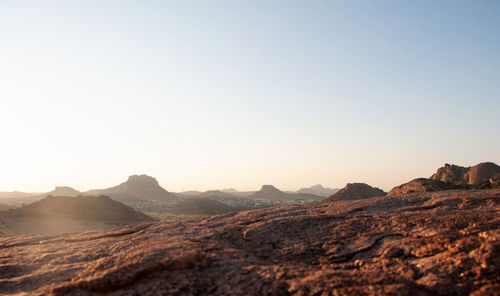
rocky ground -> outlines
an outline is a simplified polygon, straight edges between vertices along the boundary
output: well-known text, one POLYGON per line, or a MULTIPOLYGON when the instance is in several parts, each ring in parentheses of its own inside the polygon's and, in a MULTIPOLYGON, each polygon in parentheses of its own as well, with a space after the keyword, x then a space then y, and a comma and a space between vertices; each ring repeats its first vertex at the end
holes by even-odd
POLYGON ((95 294, 118 295, 191 295, 198 294, 237 295, 353 295, 425 295, 448 294, 498 295, 500 290, 500 190, 471 190, 419 193, 402 196, 376 197, 352 201, 336 201, 310 206, 290 206, 227 214, 189 221, 168 221, 137 225, 111 232, 89 232, 66 235, 29 235, 0 238, 0 294, 60 295, 71 294, 82 295, 95 294))

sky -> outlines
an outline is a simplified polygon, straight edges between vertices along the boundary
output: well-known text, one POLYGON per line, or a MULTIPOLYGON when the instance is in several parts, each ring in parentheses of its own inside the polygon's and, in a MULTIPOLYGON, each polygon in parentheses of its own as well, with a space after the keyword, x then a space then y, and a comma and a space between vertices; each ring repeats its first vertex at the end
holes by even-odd
POLYGON ((49 191, 56 185, 68 185, 80 190, 111 187, 124 181, 131 174, 147 174, 155 177, 164 188, 170 191, 219 189, 258 190, 262 184, 272 184, 283 190, 293 190, 317 184, 339 189, 349 182, 364 182, 386 190, 417 177, 427 177, 445 163, 469 166, 485 161, 500 162, 500 1, 297 1, 291 0, 227 1, 17 1, 2 0, 0 7, 0 191, 49 191))

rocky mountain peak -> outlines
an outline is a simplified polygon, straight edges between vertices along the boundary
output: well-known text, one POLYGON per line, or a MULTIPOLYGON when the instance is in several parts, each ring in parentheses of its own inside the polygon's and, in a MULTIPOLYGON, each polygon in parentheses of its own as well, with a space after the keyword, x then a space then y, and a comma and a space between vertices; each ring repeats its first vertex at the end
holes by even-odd
POLYGON ((327 189, 320 184, 316 184, 318 185, 311 186, 310 188, 316 190, 322 190, 327 189))
POLYGON ((260 192, 265 193, 281 193, 281 191, 279 189, 272 185, 263 185, 261 188, 260 192))
POLYGON ((154 178, 150 176, 144 174, 142 175, 133 175, 129 176, 126 182, 127 183, 133 185, 155 186, 159 186, 159 185, 158 181, 154 178))
POLYGON ((464 181, 470 184, 478 184, 484 181, 488 180, 492 178, 496 178, 500 172, 500 166, 494 163, 490 162, 484 162, 476 165, 472 167, 465 173, 464 177, 464 181))
POLYGON ((343 200, 354 200, 372 197, 377 196, 383 196, 387 194, 382 190, 364 183, 348 183, 345 187, 329 197, 326 201, 343 200))
POLYGON ((54 190, 48 193, 47 194, 47 195, 60 196, 77 196, 81 194, 82 193, 76 190, 71 187, 67 186, 56 186, 54 190))
POLYGON ((456 165, 446 163, 445 165, 437 170, 436 173, 431 176, 430 179, 444 182, 461 183, 464 181, 464 177, 465 173, 470 169, 468 168, 456 165))
POLYGON ((490 162, 484 162, 476 165, 472 167, 464 167, 447 163, 442 167, 437 170, 436 173, 431 176, 430 179, 459 185, 460 184, 467 184, 476 185, 484 181, 495 177, 500 171, 500 167, 494 163, 490 162))

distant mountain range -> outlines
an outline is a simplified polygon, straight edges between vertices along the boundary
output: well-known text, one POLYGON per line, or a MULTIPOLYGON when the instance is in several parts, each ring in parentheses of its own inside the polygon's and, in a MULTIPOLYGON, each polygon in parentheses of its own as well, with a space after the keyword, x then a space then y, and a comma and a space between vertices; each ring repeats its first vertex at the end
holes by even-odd
POLYGON ((323 199, 323 197, 311 194, 305 193, 287 193, 282 191, 278 189, 272 185, 263 185, 260 190, 249 196, 250 199, 263 200, 299 200, 318 201, 323 199))
MULTIPOLYGON (((64 186, 58 186, 53 191, 45 193, 0 192, 0 204, 3 204, 2 208, 17 207, 37 201, 47 196, 65 196, 75 197, 81 195, 106 195, 113 199, 135 207, 139 203, 159 203, 174 204, 187 199, 207 199, 225 202, 233 205, 232 200, 255 200, 276 202, 287 201, 300 201, 304 202, 319 201, 329 196, 329 200, 346 200, 364 198, 369 196, 386 194, 379 189, 372 187, 368 188, 366 184, 356 183, 349 184, 342 190, 323 187, 319 184, 306 188, 302 188, 296 192, 284 192, 272 185, 263 185, 259 191, 251 191, 241 192, 233 188, 229 188, 218 190, 210 190, 205 192, 197 191, 189 191, 177 193, 170 192, 161 187, 155 178, 145 175, 132 175, 125 182, 113 187, 80 192, 70 187, 64 186)), ((446 164, 440 168, 429 178, 418 178, 393 188, 388 194, 390 196, 418 192, 446 190, 448 189, 489 188, 500 186, 500 166, 490 162, 485 162, 471 167, 464 167, 450 164, 446 164)))
POLYGON ((473 189, 500 188, 500 166, 490 162, 486 162, 470 167, 447 164, 440 168, 429 178, 418 178, 395 187, 387 194, 381 189, 362 183, 349 183, 341 190, 326 188, 318 184, 309 188, 303 188, 297 192, 284 192, 272 185, 263 185, 259 191, 251 192, 239 192, 234 189, 212 190, 204 192, 194 192, 172 193, 161 187, 155 178, 145 175, 134 175, 129 177, 127 181, 113 187, 82 192, 66 186, 58 186, 52 191, 44 193, 0 192, 0 233, 7 228, 14 233, 54 232, 116 227, 122 225, 151 221, 151 217, 135 211, 126 205, 142 210, 147 209, 154 211, 168 210, 173 213, 196 215, 208 215, 255 208, 294 203, 352 201, 379 196, 397 196, 421 192, 438 191, 453 189, 473 189), (322 196, 329 192, 335 192, 326 199, 322 196), (15 201, 15 204, 3 203, 15 201))
POLYGON ((325 188, 320 185, 316 185, 309 188, 303 188, 297 192, 288 191, 286 192, 280 190, 272 185, 263 185, 259 191, 247 191, 241 192, 233 188, 217 190, 209 190, 205 192, 193 191, 188 191, 175 194, 181 197, 187 196, 192 197, 221 199, 236 198, 258 200, 276 201, 289 200, 298 200, 315 201, 320 200, 327 196, 326 193, 335 193, 338 189, 325 188))
POLYGON ((339 191, 338 187, 333 189, 331 188, 326 188, 324 187, 320 184, 306 188, 302 188, 296 192, 300 193, 309 194, 310 194, 318 196, 327 197, 339 191))
POLYGON ((175 201, 179 198, 173 193, 169 192, 160 186, 158 182, 155 178, 145 175, 131 175, 127 181, 111 188, 103 189, 91 190, 84 193, 86 195, 106 195, 115 200, 124 202, 129 201, 161 201, 170 202, 175 201))

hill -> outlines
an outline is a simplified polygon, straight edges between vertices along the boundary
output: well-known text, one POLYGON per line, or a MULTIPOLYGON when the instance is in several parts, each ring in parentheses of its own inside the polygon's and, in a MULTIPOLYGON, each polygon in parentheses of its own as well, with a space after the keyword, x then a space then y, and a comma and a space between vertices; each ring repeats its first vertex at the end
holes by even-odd
POLYGON ((297 191, 297 193, 301 193, 310 194, 323 197, 328 197, 333 194, 340 190, 338 189, 326 188, 324 187, 320 184, 316 185, 315 185, 308 188, 301 188, 301 189, 297 191))
POLYGON ((423 192, 449 190, 480 188, 478 189, 495 188, 500 187, 500 167, 492 162, 484 162, 471 167, 466 167, 450 164, 446 164, 440 168, 429 178, 418 178, 395 187, 389 191, 388 195, 390 196, 416 192, 423 192))
POLYGON ((326 201, 345 200, 357 200, 375 196, 383 196, 387 194, 382 190, 364 183, 348 183, 345 187, 329 197, 326 201))
POLYGON ((458 184, 456 185, 462 184, 477 185, 483 182, 496 177, 500 172, 500 167, 494 163, 490 162, 484 162, 471 167, 464 167, 456 165, 450 164, 446 164, 442 167, 437 170, 436 173, 431 176, 430 179, 444 182, 449 183, 458 184))
POLYGON ((235 196, 229 193, 220 191, 221 190, 209 190, 197 196, 199 198, 235 198, 235 196))
POLYGON ((446 190, 452 185, 454 188, 453 183, 446 183, 442 181, 430 179, 422 178, 418 178, 408 182, 395 187, 389 191, 388 196, 400 195, 405 194, 417 192, 428 192, 446 190))
POLYGON ((0 290, 5 294, 56 295, 88 295, 92 294, 121 295, 199 295, 449 295, 498 295, 500 266, 500 225, 498 221, 500 206, 500 190, 478 190, 432 192, 390 197, 382 196, 349 201, 341 200, 309 206, 297 205, 226 214, 195 220, 132 226, 114 231, 65 235, 20 236, 0 239, 0 255, 3 266, 0 290))
POLYGON ((176 196, 181 197, 191 197, 200 195, 204 192, 198 191, 185 191, 181 192, 175 193, 176 196))
POLYGON ((296 193, 298 194, 284 192, 271 185, 263 185, 260 190, 256 192, 248 197, 249 199, 266 200, 301 200, 314 201, 318 201, 323 199, 322 197, 310 194, 304 193, 296 193))
POLYGON ((92 190, 85 193, 87 195, 106 195, 115 200, 124 202, 131 201, 156 201, 171 202, 176 200, 179 198, 174 194, 169 192, 160 186, 155 178, 145 175, 131 175, 127 181, 111 188, 92 190))
POLYGON ((56 186, 54 190, 50 192, 41 195, 44 196, 74 196, 72 197, 82 195, 82 193, 76 190, 71 187, 65 186, 56 186))
POLYGON ((34 233, 57 232, 79 231, 92 229, 115 228, 124 225, 155 221, 150 217, 128 207, 105 196, 78 196, 74 197, 56 196, 49 196, 41 200, 20 208, 14 209, 1 213, 0 217, 5 223, 6 227, 15 233, 34 233))
POLYGON ((4 211, 15 208, 15 207, 8 205, 4 204, 0 204, 0 211, 4 211))
POLYGON ((13 192, 0 192, 0 199, 20 198, 27 198, 39 195, 42 193, 30 193, 15 191, 11 191, 13 192))
POLYGON ((0 192, 0 203, 1 203, 7 206, 15 207, 19 207, 36 201, 39 200, 45 196, 41 193, 27 193, 15 191, 11 192, 0 192))

